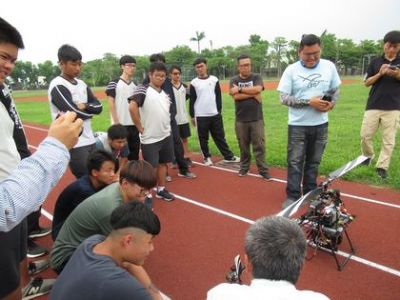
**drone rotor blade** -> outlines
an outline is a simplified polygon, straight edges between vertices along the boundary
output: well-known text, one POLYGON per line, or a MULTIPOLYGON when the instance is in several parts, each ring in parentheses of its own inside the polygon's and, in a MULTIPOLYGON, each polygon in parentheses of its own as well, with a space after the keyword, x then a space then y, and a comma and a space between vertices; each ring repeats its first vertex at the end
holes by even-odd
POLYGON ((328 174, 324 183, 326 183, 334 180, 342 176, 359 165, 367 159, 369 158, 367 157, 362 155, 347 163, 338 169, 328 174))
POLYGON ((295 202, 290 205, 278 213, 277 216, 281 216, 289 218, 290 217, 295 213, 296 213, 301 206, 308 201, 312 200, 314 198, 321 193, 323 189, 322 187, 318 187, 304 195, 295 202))

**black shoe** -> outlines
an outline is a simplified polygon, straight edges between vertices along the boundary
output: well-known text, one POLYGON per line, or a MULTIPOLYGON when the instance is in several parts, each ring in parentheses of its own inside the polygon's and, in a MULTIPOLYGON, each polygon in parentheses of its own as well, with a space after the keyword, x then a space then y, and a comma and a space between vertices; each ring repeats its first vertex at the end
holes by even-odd
POLYGON ((388 176, 387 171, 385 169, 381 168, 377 168, 376 171, 378 175, 379 176, 383 179, 386 179, 388 176))
POLYGON ((260 175, 263 179, 267 181, 271 181, 272 180, 272 176, 267 172, 263 172, 261 173, 260 174, 260 175))
POLYGON ((368 158, 362 162, 361 165, 368 166, 370 166, 372 162, 372 158, 368 158))
POLYGON ((28 233, 28 237, 31 238, 36 238, 45 236, 51 233, 51 231, 52 231, 50 227, 46 228, 43 228, 39 227, 39 228, 32 231, 28 233))
POLYGON ((192 179, 196 178, 197 176, 193 173, 189 171, 179 171, 178 174, 179 177, 182 177, 192 179))
POLYGON ((228 163, 238 163, 240 162, 240 158, 235 156, 230 157, 232 158, 225 158, 224 157, 223 162, 228 163))
POLYGON ((164 187, 164 189, 159 191, 156 193, 156 197, 159 198, 164 199, 166 201, 172 201, 174 198, 173 194, 169 193, 164 187))
POLYGON ((238 175, 240 177, 242 177, 247 176, 248 172, 247 170, 239 170, 238 175))
POLYGON ((30 239, 28 239, 28 243, 27 256, 29 258, 33 258, 38 257, 44 255, 48 253, 47 249, 35 243, 30 239))
POLYGON ((49 267, 50 263, 49 259, 42 259, 34 261, 28 263, 28 272, 30 276, 37 274, 45 270, 49 267))

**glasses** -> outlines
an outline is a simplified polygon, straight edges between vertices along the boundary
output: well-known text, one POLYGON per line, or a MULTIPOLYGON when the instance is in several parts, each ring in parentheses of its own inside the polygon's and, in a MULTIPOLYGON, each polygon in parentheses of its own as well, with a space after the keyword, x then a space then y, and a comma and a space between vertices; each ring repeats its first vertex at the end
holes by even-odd
POLYGON ((124 65, 124 66, 132 68, 136 67, 136 65, 131 63, 127 63, 125 64, 124 65))

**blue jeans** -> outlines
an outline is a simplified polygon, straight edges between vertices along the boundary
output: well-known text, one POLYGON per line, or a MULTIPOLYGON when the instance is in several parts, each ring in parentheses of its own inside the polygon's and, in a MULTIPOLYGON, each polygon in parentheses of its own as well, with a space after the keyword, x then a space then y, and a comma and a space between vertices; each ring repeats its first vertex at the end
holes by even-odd
POLYGON ((316 188, 317 184, 316 180, 318 175, 318 170, 320 163, 328 138, 328 123, 327 123, 316 126, 297 126, 289 125, 288 132, 288 137, 287 160, 288 166, 286 194, 288 198, 295 200, 301 197, 301 195, 306 193, 316 188), (303 191, 301 188, 301 182, 303 185, 303 191))

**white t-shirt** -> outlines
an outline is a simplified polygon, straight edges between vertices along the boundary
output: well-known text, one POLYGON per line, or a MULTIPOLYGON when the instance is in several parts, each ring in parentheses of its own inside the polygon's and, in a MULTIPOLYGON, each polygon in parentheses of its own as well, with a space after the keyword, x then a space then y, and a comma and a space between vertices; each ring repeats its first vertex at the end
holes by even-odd
POLYGON ((150 86, 148 85, 139 85, 135 90, 133 95, 130 97, 130 101, 134 101, 138 104, 141 122, 144 129, 143 134, 140 134, 140 140, 142 144, 152 144, 162 140, 169 136, 171 134, 170 115, 170 110, 171 100, 167 94, 162 90, 158 91, 150 86))
MULTIPOLYGON (((300 61, 292 64, 286 68, 282 76, 277 89, 280 92, 294 96, 299 99, 310 99, 317 96, 322 96, 329 90, 340 87, 341 81, 334 64, 327 60, 321 58, 317 66, 313 68, 307 68, 302 65, 300 61)), ((328 112, 320 112, 310 106, 305 106, 303 107, 289 107, 289 125, 306 126, 314 126, 323 124, 328 122, 328 112)))
MULTIPOLYGON (((50 106, 52 120, 54 120, 61 111, 52 103, 52 97, 56 96, 58 99, 62 99, 68 106, 69 100, 65 96, 59 87, 61 86, 65 87, 70 93, 72 97, 72 101, 76 106, 80 103, 88 103, 87 85, 81 80, 76 78, 76 84, 74 84, 60 76, 58 76, 51 81, 48 91, 48 95, 50 106)), ((82 115, 88 118, 83 120, 83 129, 82 133, 79 138, 78 143, 73 147, 76 148, 91 145, 95 143, 95 141, 91 126, 91 121, 92 115, 81 111, 76 111, 71 105, 69 111, 75 111, 78 116, 82 115)))
POLYGON ((195 78, 191 81, 191 85, 195 89, 197 98, 194 104, 194 109, 195 117, 201 117, 214 116, 218 114, 216 99, 215 88, 218 82, 218 78, 212 75, 208 77, 203 79, 199 78, 195 78))
POLYGON ((177 113, 175 117, 177 124, 180 125, 185 124, 189 122, 186 109, 186 88, 182 83, 177 89, 173 84, 173 90, 175 98, 177 113))
POLYGON ((134 125, 134 124, 129 112, 129 108, 128 97, 132 96, 136 87, 135 83, 133 81, 127 82, 121 78, 112 81, 107 85, 106 92, 107 96, 113 97, 115 99, 115 103, 116 111, 120 124, 127 126, 134 125))
POLYGON ((275 281, 264 279, 253 279, 250 285, 244 285, 224 283, 220 284, 208 291, 207 296, 207 300, 267 300, 328 300, 330 299, 323 294, 307 290, 297 290, 295 286, 291 283, 286 281, 275 281))

